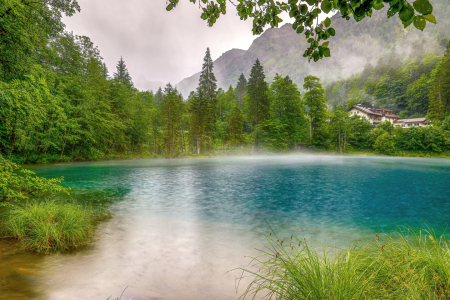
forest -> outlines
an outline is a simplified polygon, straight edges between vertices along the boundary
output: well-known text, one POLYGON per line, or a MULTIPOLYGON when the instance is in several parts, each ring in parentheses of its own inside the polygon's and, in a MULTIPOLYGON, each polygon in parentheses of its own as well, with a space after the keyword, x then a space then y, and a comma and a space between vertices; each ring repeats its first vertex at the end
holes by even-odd
POLYGON ((236 85, 225 90, 217 87, 213 61, 207 48, 197 89, 186 100, 171 83, 155 92, 136 90, 123 58, 119 59, 115 71, 110 74, 98 50, 89 38, 65 31, 61 18, 62 13, 69 15, 80 9, 73 1, 71 6, 67 5, 54 10, 36 10, 24 5, 23 10, 0 12, 2 23, 0 66, 0 153, 5 157, 20 164, 83 160, 95 160, 122 157, 173 157, 191 155, 280 152, 293 151, 299 149, 335 151, 339 153, 365 151, 391 155, 405 155, 405 152, 443 154, 450 150, 450 45, 447 39, 440 42, 447 48, 443 55, 427 53, 422 45, 402 60, 395 52, 380 58, 376 65, 367 64, 361 73, 329 84, 323 88, 319 77, 305 76, 303 86, 298 86, 287 76, 280 74, 269 80, 265 77, 264 68, 256 59, 248 79, 242 73, 236 85), (395 129, 389 124, 380 124, 375 130, 368 121, 350 116, 346 109, 355 104, 389 108, 403 118, 425 116, 434 123, 428 128, 395 129), (29 16, 36 21, 31 26, 29 16))

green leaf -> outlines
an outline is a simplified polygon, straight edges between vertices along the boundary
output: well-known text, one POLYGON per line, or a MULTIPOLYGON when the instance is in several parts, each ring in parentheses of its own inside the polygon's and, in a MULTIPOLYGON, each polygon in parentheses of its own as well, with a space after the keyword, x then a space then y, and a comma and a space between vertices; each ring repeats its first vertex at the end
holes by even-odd
POLYGON ((173 5, 171 4, 169 4, 166 8, 167 11, 171 11, 173 9, 173 5))
POLYGON ((327 32, 332 36, 335 36, 335 30, 333 28, 329 28, 328 30, 327 28, 327 32))
POLYGON ((405 4, 399 14, 399 18, 400 18, 402 22, 406 22, 413 18, 414 16, 414 9, 410 4, 405 4))
POLYGON ((301 6, 300 4, 300 11, 302 15, 305 15, 308 11, 308 6, 306 4, 302 4, 301 6))
POLYGON ((311 43, 315 40, 313 38, 309 38, 307 41, 309 43, 311 43))
POLYGON ((427 15, 432 13, 433 12, 433 8, 429 1, 427 0, 416 0, 413 4, 414 7, 416 11, 424 15, 427 15))
POLYGON ((306 0, 307 3, 312 6, 312 5, 316 4, 316 0, 306 0))
POLYGON ((332 3, 328 0, 324 0, 321 5, 321 9, 326 13, 329 13, 331 11, 332 7, 332 3))
POLYGON ((381 2, 379 3, 373 3, 373 7, 375 10, 379 10, 383 8, 384 8, 384 4, 381 2))
POLYGON ((414 18, 411 18, 411 19, 405 22, 402 22, 404 27, 405 28, 406 28, 412 24, 414 20, 414 18))
POLYGON ((326 48, 328 48, 329 42, 329 41, 325 42, 321 45, 321 47, 326 48))
POLYGON ((423 18, 427 21, 431 23, 437 24, 435 23, 437 23, 436 18, 434 15, 430 14, 428 15, 423 15, 423 18))
POLYGON ((302 33, 304 30, 304 26, 299 26, 297 29, 297 33, 302 33))
POLYGON ((331 56, 330 49, 328 48, 324 48, 323 51, 323 55, 326 57, 330 57, 331 56))
POLYGON ((415 16, 414 19, 414 26, 418 29, 422 31, 424 30, 426 26, 426 22, 423 16, 415 16))
POLYGON ((331 25, 331 19, 330 19, 327 17, 324 22, 325 27, 330 27, 331 25))

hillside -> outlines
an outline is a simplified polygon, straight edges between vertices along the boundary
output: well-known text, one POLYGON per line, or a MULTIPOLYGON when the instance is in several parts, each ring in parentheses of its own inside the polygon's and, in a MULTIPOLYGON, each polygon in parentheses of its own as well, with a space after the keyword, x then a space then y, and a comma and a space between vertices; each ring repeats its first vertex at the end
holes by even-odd
MULTIPOLYGON (((329 39, 332 56, 316 63, 310 62, 302 55, 307 46, 304 35, 295 33, 290 23, 279 28, 269 29, 256 39, 247 51, 235 49, 226 52, 214 62, 215 66, 214 70, 218 81, 218 86, 224 88, 236 84, 239 75, 243 73, 247 78, 254 62, 258 57, 264 67, 269 82, 277 73, 290 76, 296 84, 301 85, 305 76, 314 75, 322 78, 325 82, 342 78, 360 70, 369 61, 373 62, 383 54, 394 50, 406 56, 412 48, 413 42, 419 40, 427 44, 430 52, 438 52, 442 50, 437 46, 440 40, 449 37, 450 19, 448 15, 450 11, 450 2, 446 0, 432 0, 437 21, 437 25, 428 23, 427 27, 423 33, 412 27, 404 29, 398 17, 386 19, 386 10, 375 11, 372 18, 367 18, 359 22, 353 20, 347 21, 336 15, 332 18, 332 27, 336 29, 336 36, 329 39)), ((183 80, 176 85, 179 91, 186 96, 197 87, 199 72, 190 77, 183 80)))

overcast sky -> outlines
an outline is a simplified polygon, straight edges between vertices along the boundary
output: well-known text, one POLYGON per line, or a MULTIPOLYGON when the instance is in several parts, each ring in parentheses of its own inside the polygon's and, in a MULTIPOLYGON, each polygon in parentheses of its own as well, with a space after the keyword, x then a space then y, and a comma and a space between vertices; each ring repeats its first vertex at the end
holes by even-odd
POLYGON ((202 61, 207 47, 210 47, 213 59, 217 58, 224 52, 233 48, 237 48, 247 50, 254 39, 251 30, 252 21, 241 21, 237 15, 235 8, 228 3, 227 8, 227 15, 221 16, 213 27, 208 27, 206 22, 200 19, 200 11, 197 4, 193 4, 186 0, 181 0, 179 6, 174 10, 166 12, 166 0, 78 0, 82 11, 70 18, 65 18, 66 30, 71 31, 75 34, 88 36, 99 49, 109 69, 110 74, 114 73, 116 64, 122 54, 133 80, 136 80, 141 73, 150 81, 157 81, 177 83, 181 80, 201 70, 202 61))

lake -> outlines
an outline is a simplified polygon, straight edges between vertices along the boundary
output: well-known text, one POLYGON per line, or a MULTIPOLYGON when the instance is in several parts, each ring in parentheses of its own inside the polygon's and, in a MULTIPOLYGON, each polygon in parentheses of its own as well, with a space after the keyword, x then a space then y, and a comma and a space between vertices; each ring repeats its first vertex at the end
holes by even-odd
POLYGON ((441 234, 449 224, 450 198, 450 160, 439 159, 373 157, 297 156, 256 156, 228 158, 114 161, 35 166, 31 167, 37 174, 48 178, 65 176, 64 184, 73 188, 72 195, 79 201, 108 206, 114 215, 112 219, 100 224, 92 244, 78 252, 41 255, 14 252, 14 244, 0 242, 0 299, 106 299, 110 296, 117 297, 127 287, 124 299, 142 300, 197 299, 236 299, 236 279, 242 273, 233 269, 246 266, 251 260, 245 256, 257 255, 257 248, 263 248, 266 243, 262 233, 267 235, 273 230, 289 241, 291 234, 318 244, 332 244, 339 249, 359 238, 382 232, 391 232, 401 225, 422 228, 428 226, 441 234))

